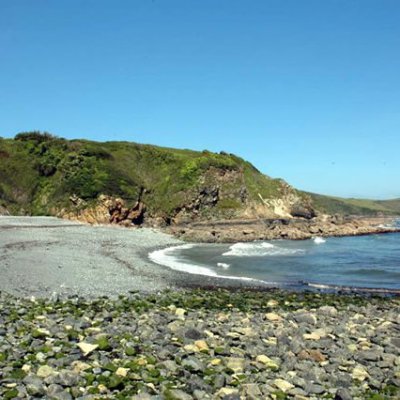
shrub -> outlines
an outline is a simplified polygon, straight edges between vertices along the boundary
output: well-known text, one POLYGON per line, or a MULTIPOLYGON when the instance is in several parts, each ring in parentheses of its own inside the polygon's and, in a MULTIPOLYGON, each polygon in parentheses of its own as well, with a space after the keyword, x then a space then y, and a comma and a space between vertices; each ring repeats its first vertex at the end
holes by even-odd
POLYGON ((47 132, 35 131, 30 131, 28 132, 22 132, 15 135, 15 140, 24 141, 34 141, 38 143, 40 143, 53 140, 58 138, 58 137, 47 132))

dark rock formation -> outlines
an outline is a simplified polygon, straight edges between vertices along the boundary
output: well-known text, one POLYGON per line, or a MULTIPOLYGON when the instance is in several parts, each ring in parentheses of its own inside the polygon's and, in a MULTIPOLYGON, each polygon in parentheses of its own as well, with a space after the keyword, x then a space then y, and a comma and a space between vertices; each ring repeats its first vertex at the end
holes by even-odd
POLYGON ((316 217, 317 215, 316 210, 311 207, 309 207, 301 203, 296 203, 291 207, 290 214, 294 217, 308 219, 308 220, 316 217))
POLYGON ((308 220, 303 218, 283 219, 254 219, 228 220, 208 222, 200 222, 176 225, 168 227, 167 231, 187 241, 202 242, 224 242, 228 243, 232 242, 247 242, 257 240, 288 239, 296 240, 309 239, 318 236, 351 236, 400 231, 400 229, 382 226, 383 218, 340 218, 328 216, 322 216, 308 220))

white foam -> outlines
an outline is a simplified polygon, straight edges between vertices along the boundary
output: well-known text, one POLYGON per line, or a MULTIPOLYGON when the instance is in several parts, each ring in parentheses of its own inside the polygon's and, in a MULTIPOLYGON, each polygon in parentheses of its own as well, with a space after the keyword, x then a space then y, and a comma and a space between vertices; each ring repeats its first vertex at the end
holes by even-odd
POLYGON ((325 284, 311 283, 306 283, 307 286, 316 288, 320 289, 324 289, 339 288, 336 286, 329 285, 325 284))
POLYGON ((217 266, 222 268, 224 269, 228 269, 230 266, 230 264, 224 263, 217 263, 217 266))
POLYGON ((173 253, 176 253, 176 251, 188 249, 192 248, 196 245, 190 244, 184 244, 186 245, 175 246, 151 252, 149 255, 150 260, 160 265, 167 266, 172 269, 183 272, 189 272, 195 274, 205 275, 210 276, 217 276, 217 273, 206 267, 190 263, 190 264, 179 260, 173 253))
POLYGON ((275 256, 288 255, 303 252, 303 250, 297 249, 290 249, 277 246, 267 242, 258 242, 242 243, 240 242, 230 246, 229 250, 221 255, 225 256, 229 256, 248 257, 252 256, 254 257, 271 256, 275 256))
POLYGON ((322 244, 326 242, 326 240, 324 238, 320 237, 314 237, 313 240, 315 244, 322 244))
POLYGON ((196 246, 195 244, 186 244, 153 251, 148 255, 150 260, 159 265, 166 266, 174 270, 193 274, 202 275, 220 278, 235 280, 251 281, 270 285, 276 283, 272 282, 267 282, 253 278, 232 276, 219 275, 214 271, 208 267, 183 261, 179 257, 174 254, 178 251, 192 248, 196 246))

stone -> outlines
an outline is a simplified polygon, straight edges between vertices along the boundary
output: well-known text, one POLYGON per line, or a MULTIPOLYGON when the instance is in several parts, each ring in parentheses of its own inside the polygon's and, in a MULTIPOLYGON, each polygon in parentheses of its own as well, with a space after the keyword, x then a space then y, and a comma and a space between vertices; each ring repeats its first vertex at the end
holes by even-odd
POLYGON ((44 353, 40 352, 38 352, 35 356, 36 360, 40 362, 41 363, 43 363, 46 359, 46 355, 44 353))
POLYGON ((195 374, 191 374, 190 379, 185 387, 185 392, 193 394, 194 390, 205 391, 206 393, 210 393, 214 390, 213 389, 208 383, 204 381, 204 379, 200 377, 195 374))
POLYGON ((259 355, 256 357, 256 361, 263 364, 268 368, 274 369, 278 369, 279 367, 279 365, 274 361, 265 355, 259 355))
POLYGON ((308 383, 304 389, 307 393, 319 395, 325 392, 325 388, 322 386, 318 384, 314 383, 308 383))
POLYGON ((271 312, 272 313, 267 313, 265 316, 268 321, 275 322, 280 322, 282 319, 283 318, 279 315, 275 313, 271 312))
POLYGON ((200 361, 194 357, 188 357, 188 358, 183 360, 182 365, 184 367, 189 369, 193 371, 202 371, 204 368, 201 362, 202 361, 200 361))
POLYGON ((167 361, 163 361, 161 365, 167 370, 171 372, 175 372, 178 368, 178 366, 175 361, 171 360, 165 360, 167 361))
POLYGON ((188 344, 184 346, 184 348, 185 352, 190 353, 196 353, 200 351, 198 347, 194 344, 188 344))
POLYGON ((31 366, 27 364, 24 364, 21 368, 21 370, 27 374, 31 371, 31 366))
POLYGON ((72 371, 67 370, 63 370, 58 374, 57 379, 57 383, 65 387, 69 387, 74 386, 78 384, 80 380, 80 378, 78 374, 72 371))
POLYGON ((103 394, 107 393, 108 392, 108 388, 103 384, 99 384, 97 387, 100 393, 103 394))
POLYGON ((294 385, 293 385, 289 382, 283 379, 275 379, 274 381, 274 385, 280 390, 285 393, 291 389, 294 388, 294 385))
POLYGON ((51 336, 50 331, 46 330, 48 329, 41 328, 37 328, 39 329, 34 330, 32 334, 32 337, 37 338, 43 338, 51 336))
POLYGON ((47 396, 53 400, 72 400, 72 397, 70 393, 61 386, 55 384, 51 384, 47 389, 47 396))
POLYGON ((215 376, 214 380, 213 385, 215 389, 219 389, 225 386, 226 381, 225 376, 226 375, 220 374, 219 374, 215 376))
POLYGON ((182 308, 178 308, 175 310, 175 314, 179 319, 184 320, 185 318, 186 310, 182 308))
POLYGON ((99 347, 99 345, 98 344, 94 344, 83 342, 81 342, 76 345, 79 347, 85 357, 91 353, 99 347))
POLYGON ((311 325, 315 325, 317 322, 317 318, 314 314, 306 312, 300 312, 302 313, 297 313, 293 316, 295 321, 298 323, 302 323, 311 325))
POLYGON ((210 395, 206 394, 208 393, 202 390, 194 390, 193 395, 195 400, 198 400, 211 399, 210 395))
POLYGON ((133 400, 152 400, 153 398, 154 397, 147 393, 139 393, 141 394, 134 395, 134 396, 129 399, 133 400))
POLYGON ((197 340, 196 342, 195 340, 195 345, 201 353, 202 352, 208 352, 209 350, 209 348, 207 344, 204 340, 197 340))
POLYGON ((166 396, 169 400, 192 400, 193 398, 192 396, 188 394, 181 390, 177 389, 172 389, 167 391, 166 396))
POLYGON ((245 364, 245 360, 242 358, 231 357, 227 359, 226 364, 227 368, 234 372, 234 373, 238 373, 243 372, 245 364))
POLYGON ((319 350, 313 349, 309 351, 309 355, 310 359, 311 359, 315 361, 320 363, 326 361, 326 356, 322 354, 319 350))
POLYGON ((92 368, 91 365, 88 364, 80 361, 75 361, 70 365, 72 365, 73 371, 79 373, 81 372, 92 368))
POLYGON ((336 308, 332 306, 323 306, 318 309, 318 311, 319 313, 324 315, 333 317, 337 316, 338 312, 336 308))
POLYGON ((346 388, 342 388, 338 389, 335 395, 334 400, 352 400, 353 398, 348 389, 346 388))
POLYGON ((247 384, 243 384, 242 387, 242 392, 245 398, 249 400, 257 400, 261 398, 262 398, 262 393, 260 389, 259 390, 259 385, 254 383, 251 383, 247 384))
POLYGON ((47 365, 44 365, 39 367, 36 375, 41 378, 46 378, 53 374, 57 373, 56 372, 53 368, 47 365))
POLYGON ((45 393, 45 388, 40 378, 36 376, 31 375, 26 377, 23 380, 23 382, 29 395, 33 396, 37 396, 42 395, 45 393))
POLYGON ((347 347, 350 352, 354 352, 358 350, 358 346, 356 344, 350 343, 352 344, 347 345, 347 347))
POLYGON ((239 393, 238 389, 227 387, 223 387, 217 392, 217 396, 221 398, 225 398, 229 396, 238 396, 239 394, 239 393))
POLYGON ((129 369, 127 368, 119 367, 115 372, 116 375, 120 377, 126 377, 129 371, 129 369))
POLYGON ((277 306, 279 304, 278 301, 277 301, 273 299, 272 299, 267 302, 267 306, 272 308, 277 306))
POLYGON ((391 338, 391 344, 398 348, 400 348, 400 338, 391 338))
POLYGON ((289 394, 294 397, 295 400, 309 400, 309 397, 307 396, 307 392, 306 392, 302 389, 298 387, 294 387, 294 388, 288 391, 288 395, 289 394))
POLYGON ((375 362, 379 360, 380 360, 381 356, 380 353, 379 353, 375 351, 362 351, 357 355, 357 359, 361 361, 369 362, 373 361, 375 362))
POLYGON ((361 382, 365 380, 369 377, 369 375, 367 371, 363 366, 359 365, 357 365, 353 370, 351 376, 352 374, 352 378, 361 382))
POLYGON ((200 331, 196 330, 198 329, 190 328, 185 333, 185 337, 189 339, 196 340, 198 340, 202 338, 203 336, 200 331))
POLYGON ((303 338, 306 340, 313 340, 317 341, 321 339, 321 337, 317 332, 313 332, 310 334, 303 334, 303 338))
POLYGON ((249 337, 254 337, 256 334, 254 329, 250 327, 240 327, 238 328, 234 328, 233 331, 242 335, 249 337))

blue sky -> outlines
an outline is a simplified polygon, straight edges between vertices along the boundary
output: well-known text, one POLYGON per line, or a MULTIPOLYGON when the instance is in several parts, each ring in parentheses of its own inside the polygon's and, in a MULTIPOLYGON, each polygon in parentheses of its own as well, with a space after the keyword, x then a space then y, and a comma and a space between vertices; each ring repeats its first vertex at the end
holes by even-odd
POLYGON ((249 160, 259 169, 270 176, 283 178, 298 188, 321 193, 351 197, 390 198, 400 196, 400 2, 396 0, 314 0, 257 1, 215 0, 142 0, 138 1, 68 0, 0 0, 0 136, 11 137, 20 131, 40 129, 68 138, 86 138, 96 140, 126 140, 172 147, 231 151, 249 160))

